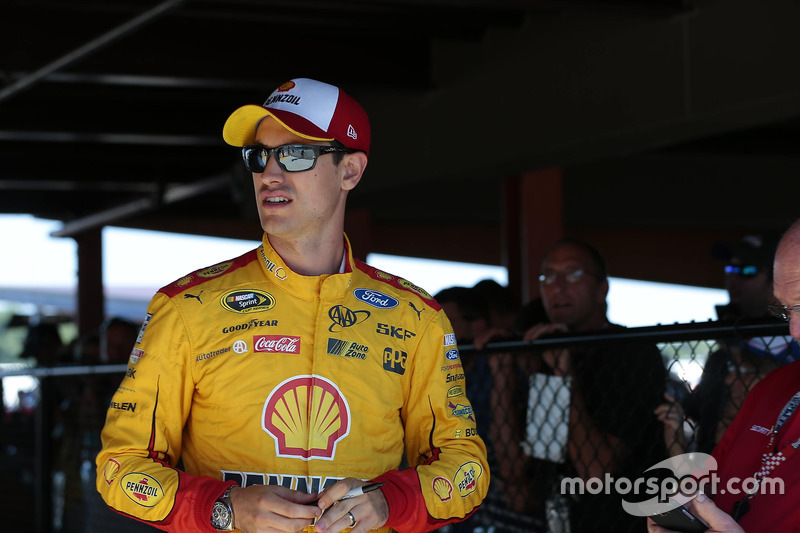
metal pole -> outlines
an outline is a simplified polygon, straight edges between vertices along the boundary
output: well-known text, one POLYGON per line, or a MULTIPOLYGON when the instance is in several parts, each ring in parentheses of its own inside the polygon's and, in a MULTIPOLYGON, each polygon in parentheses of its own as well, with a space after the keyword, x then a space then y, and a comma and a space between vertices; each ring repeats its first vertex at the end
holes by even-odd
POLYGON ((134 30, 180 5, 186 0, 169 0, 163 3, 80 47, 54 61, 14 82, 7 87, 0 91, 0 102, 31 86, 43 78, 85 57, 118 39, 123 37, 134 30))

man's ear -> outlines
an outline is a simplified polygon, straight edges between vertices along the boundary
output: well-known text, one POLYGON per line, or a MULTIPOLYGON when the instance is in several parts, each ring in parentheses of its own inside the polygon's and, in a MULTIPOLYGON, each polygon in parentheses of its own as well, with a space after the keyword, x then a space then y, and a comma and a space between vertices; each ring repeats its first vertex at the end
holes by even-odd
POLYGON ((344 155, 343 159, 339 166, 343 169, 343 173, 341 177, 342 189, 348 191, 354 189, 360 181, 368 161, 366 154, 363 152, 352 152, 344 155))

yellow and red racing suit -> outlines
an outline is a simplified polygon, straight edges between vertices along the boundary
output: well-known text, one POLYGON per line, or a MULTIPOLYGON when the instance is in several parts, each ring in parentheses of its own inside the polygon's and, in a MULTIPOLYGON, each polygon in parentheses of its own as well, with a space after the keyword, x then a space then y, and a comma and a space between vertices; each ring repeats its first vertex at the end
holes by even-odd
POLYGON ((386 482, 382 489, 389 506, 389 519, 382 531, 428 531, 467 517, 479 507, 489 485, 485 446, 477 434, 473 412, 465 393, 464 373, 449 319, 427 292, 409 282, 354 260, 348 241, 344 273, 307 277, 289 270, 264 236, 262 246, 237 258, 192 273, 161 289, 153 298, 129 360, 127 373, 110 403, 97 462, 97 488, 110 508, 167 531, 216 531, 210 524, 212 503, 231 485, 278 484, 305 492, 317 492, 345 477, 386 482), (405 454, 408 468, 400 469, 405 454))

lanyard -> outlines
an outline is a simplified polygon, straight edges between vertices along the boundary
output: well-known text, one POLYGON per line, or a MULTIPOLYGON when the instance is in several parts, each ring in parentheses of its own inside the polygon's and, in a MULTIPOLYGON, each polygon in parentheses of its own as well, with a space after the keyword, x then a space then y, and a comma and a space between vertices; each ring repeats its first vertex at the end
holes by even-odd
POLYGON ((780 451, 776 449, 778 432, 800 405, 800 390, 786 404, 781 411, 773 427, 765 450, 762 454, 760 469, 752 476, 756 481, 756 486, 733 506, 732 516, 737 522, 749 509, 749 500, 756 496, 760 488, 761 480, 769 475, 779 466, 795 455, 800 447, 800 438, 783 446, 780 451))

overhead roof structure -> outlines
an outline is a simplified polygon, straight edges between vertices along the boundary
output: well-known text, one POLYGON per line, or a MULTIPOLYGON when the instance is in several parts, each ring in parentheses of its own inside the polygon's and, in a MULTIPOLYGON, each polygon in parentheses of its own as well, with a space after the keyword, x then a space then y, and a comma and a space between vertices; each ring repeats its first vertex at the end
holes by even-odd
POLYGON ((549 0, 118 0, 9 0, 2 9, 3 58, 0 62, 0 213, 26 213, 64 222, 58 236, 73 237, 106 225, 257 239, 260 235, 249 178, 243 171, 237 150, 223 143, 220 128, 231 111, 244 103, 261 103, 273 88, 292 77, 312 77, 340 85, 368 109, 373 127, 373 148, 365 178, 348 201, 352 216, 360 225, 357 253, 375 252, 497 264, 520 270, 536 269, 536 253, 520 261, 518 246, 540 252, 547 239, 562 234, 590 239, 605 253, 613 275, 719 287, 722 278, 707 249, 715 239, 736 239, 750 231, 785 229, 800 213, 797 145, 800 135, 799 3, 792 0, 549 0))

